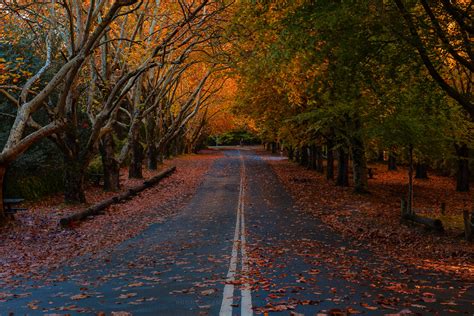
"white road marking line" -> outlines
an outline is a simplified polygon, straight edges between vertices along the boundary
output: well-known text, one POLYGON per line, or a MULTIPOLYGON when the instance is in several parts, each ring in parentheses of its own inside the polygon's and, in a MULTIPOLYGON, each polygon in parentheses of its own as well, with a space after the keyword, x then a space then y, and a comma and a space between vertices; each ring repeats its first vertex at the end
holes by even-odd
MULTIPOLYGON (((240 250, 242 255, 241 264, 243 273, 248 273, 248 267, 247 265, 248 259, 245 247, 246 247, 244 212, 244 200, 245 192, 244 188, 245 176, 245 164, 242 154, 240 157, 242 164, 240 176, 240 184, 236 223, 230 264, 224 289, 223 298, 219 315, 222 316, 231 316, 233 308, 232 306, 233 302, 235 274, 237 269, 237 261, 239 246, 240 242, 240 250)), ((241 294, 242 298, 241 303, 241 316, 253 316, 251 293, 250 286, 247 281, 241 289, 241 294)))
POLYGON ((239 241, 240 227, 240 199, 237 214, 236 225, 234 234, 234 238, 229 269, 227 274, 225 288, 224 286, 223 298, 219 315, 224 316, 232 315, 232 309, 234 290, 234 286, 233 281, 235 281, 235 275, 237 268, 238 245, 239 241))
MULTIPOLYGON (((248 259, 246 251, 246 241, 245 218, 245 190, 243 187, 244 183, 245 171, 245 163, 241 155, 242 161, 242 165, 243 173, 241 186, 242 188, 241 202, 240 203, 241 208, 240 212, 241 218, 241 253, 242 255, 241 260, 241 264, 242 274, 244 274, 244 277, 248 277, 248 259)), ((252 300, 250 286, 249 282, 245 282, 245 283, 241 289, 241 316, 249 316, 253 315, 252 304, 252 300)))

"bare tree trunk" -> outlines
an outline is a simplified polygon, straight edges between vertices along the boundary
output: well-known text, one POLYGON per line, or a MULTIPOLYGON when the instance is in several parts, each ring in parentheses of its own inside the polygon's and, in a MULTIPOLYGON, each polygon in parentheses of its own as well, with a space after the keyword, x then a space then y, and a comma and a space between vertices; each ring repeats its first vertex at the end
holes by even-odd
POLYGON ((351 149, 353 161, 354 191, 357 193, 367 193, 368 191, 367 163, 366 161, 364 144, 360 138, 353 139, 351 149))
POLYGON ((469 163, 468 159, 469 157, 469 149, 466 144, 461 144, 460 146, 456 144, 455 148, 458 159, 458 165, 457 172, 456 191, 461 192, 469 192, 469 180, 470 176, 469 163))
POLYGON ((392 151, 389 152, 388 161, 388 169, 389 171, 393 171, 397 170, 396 158, 396 154, 392 151))
POLYGON ((309 168, 315 170, 317 169, 317 162, 316 151, 316 147, 315 145, 311 145, 309 148, 309 168))
POLYGON ((334 148, 333 142, 332 140, 328 140, 327 143, 327 161, 326 178, 329 180, 333 180, 334 178, 334 153, 333 146, 334 148))
POLYGON ((102 161, 104 176, 104 191, 110 191, 115 192, 120 190, 120 168, 119 163, 115 156, 115 143, 112 134, 106 134, 102 139, 100 145, 100 150, 102 161))
POLYGON ((294 161, 294 150, 293 146, 289 146, 287 150, 288 150, 288 159, 292 161, 293 159, 294 161))
POLYGON ((149 170, 157 170, 158 164, 158 152, 155 144, 153 143, 149 144, 148 143, 147 154, 147 165, 149 170))
POLYGON ((342 186, 344 187, 349 186, 348 175, 348 163, 349 163, 348 159, 348 155, 342 146, 338 148, 338 173, 336 181, 336 185, 338 186, 342 186))
POLYGON ((413 147, 411 144, 409 147, 409 174, 408 172, 409 180, 409 185, 407 205, 408 214, 413 215, 413 168, 413 147))
POLYGON ((301 147, 301 159, 300 164, 305 167, 308 167, 309 160, 308 153, 308 149, 306 145, 305 145, 301 147))
POLYGON ((3 195, 4 187, 4 181, 6 170, 6 166, 0 165, 0 225, 6 222, 7 218, 6 214, 5 214, 3 201, 4 197, 3 195))
POLYGON ((277 150, 276 142, 274 141, 272 141, 271 144, 271 150, 272 154, 275 154, 277 150))
POLYGON ((158 161, 157 154, 158 156, 155 140, 156 134, 157 134, 155 118, 153 117, 152 117, 147 120, 146 133, 147 148, 146 152, 147 164, 147 168, 150 170, 157 170, 158 165, 158 161))
POLYGON ((425 163, 417 163, 416 165, 416 169, 415 178, 418 179, 428 179, 428 171, 427 173, 428 165, 425 163))
POLYGON ((70 157, 66 154, 64 157, 64 199, 66 203, 85 203, 86 201, 85 193, 84 188, 84 172, 82 164, 78 157, 70 157))
POLYGON ((131 148, 131 162, 129 168, 129 178, 139 178, 137 179, 143 178, 142 168, 143 158, 143 148, 140 142, 140 130, 138 125, 132 133, 131 148))
POLYGON ((324 173, 323 155, 322 147, 321 146, 317 146, 315 147, 316 163, 316 170, 321 173, 324 173))

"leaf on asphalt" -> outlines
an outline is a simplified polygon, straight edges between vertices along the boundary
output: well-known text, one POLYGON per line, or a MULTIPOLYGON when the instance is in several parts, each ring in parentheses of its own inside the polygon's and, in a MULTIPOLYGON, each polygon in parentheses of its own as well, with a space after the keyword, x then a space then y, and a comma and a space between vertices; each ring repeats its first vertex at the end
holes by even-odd
POLYGON ((365 303, 361 303, 360 305, 365 308, 371 310, 378 310, 378 307, 369 305, 370 304, 365 303))
POLYGON ((204 296, 208 296, 213 294, 218 291, 215 289, 207 289, 209 290, 204 290, 199 293, 204 296))
POLYGON ((39 306, 37 305, 39 302, 38 300, 35 300, 30 302, 26 305, 30 308, 30 309, 35 310, 39 309, 39 306))
POLYGON ((80 300, 90 297, 90 295, 83 293, 79 294, 69 297, 71 298, 69 299, 76 300, 80 300))
POLYGON ((132 283, 128 284, 128 287, 141 287, 145 284, 142 282, 134 282, 136 283, 132 283))
POLYGON ((126 294, 122 294, 118 297, 121 299, 125 299, 137 296, 137 293, 124 293, 126 294))

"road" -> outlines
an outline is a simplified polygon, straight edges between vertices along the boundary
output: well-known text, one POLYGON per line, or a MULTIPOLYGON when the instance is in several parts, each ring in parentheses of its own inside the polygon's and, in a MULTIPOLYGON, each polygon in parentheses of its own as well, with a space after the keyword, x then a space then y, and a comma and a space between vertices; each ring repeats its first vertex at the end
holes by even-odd
POLYGON ((53 272, 48 280, 24 280, 24 286, 12 290, 15 296, 0 304, 0 316, 12 312, 19 315, 70 314, 80 313, 94 315, 99 312, 127 311, 135 315, 249 315, 261 313, 265 309, 284 315, 295 313, 314 315, 319 312, 337 315, 349 312, 376 315, 410 311, 429 314, 434 311, 457 314, 474 314, 474 292, 472 285, 446 276, 410 268, 410 277, 395 271, 386 270, 391 283, 408 282, 411 288, 429 288, 435 299, 421 300, 413 294, 392 290, 370 279, 370 269, 384 264, 384 260, 377 258, 367 250, 355 248, 318 221, 293 205, 292 200, 268 164, 251 150, 241 149, 227 149, 222 158, 216 160, 192 199, 178 215, 165 222, 151 225, 138 236, 102 253, 98 256, 73 259, 69 266, 53 272), (347 260, 365 264, 347 271, 347 260))

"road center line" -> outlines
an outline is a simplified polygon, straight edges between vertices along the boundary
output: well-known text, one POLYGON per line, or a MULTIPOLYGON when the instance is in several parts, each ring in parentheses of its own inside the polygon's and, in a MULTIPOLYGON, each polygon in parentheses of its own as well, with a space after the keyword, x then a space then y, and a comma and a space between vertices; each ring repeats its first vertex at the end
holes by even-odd
MULTIPOLYGON (((222 316, 231 316, 233 308, 232 306, 233 302, 234 288, 235 275, 237 271, 237 259, 240 243, 240 251, 242 255, 241 262, 243 273, 248 273, 248 268, 247 264, 248 260, 245 247, 246 243, 245 233, 244 200, 245 192, 244 188, 245 172, 245 163, 242 155, 240 155, 241 165, 239 194, 237 210, 236 223, 234 238, 229 268, 224 289, 223 298, 219 315, 222 316)), ((246 281, 241 290, 241 294, 242 298, 241 303, 241 316, 249 316, 253 315, 250 285, 246 281)))
MULTIPOLYGON (((245 218, 245 197, 244 180, 246 172, 245 167, 245 162, 242 155, 241 157, 242 165, 242 174, 240 206, 241 224, 241 252, 242 256, 241 259, 242 273, 248 281, 248 259, 246 251, 246 241, 245 218)), ((241 289, 241 316, 248 316, 253 315, 252 306, 252 302, 250 286, 249 282, 245 282, 241 289)))

